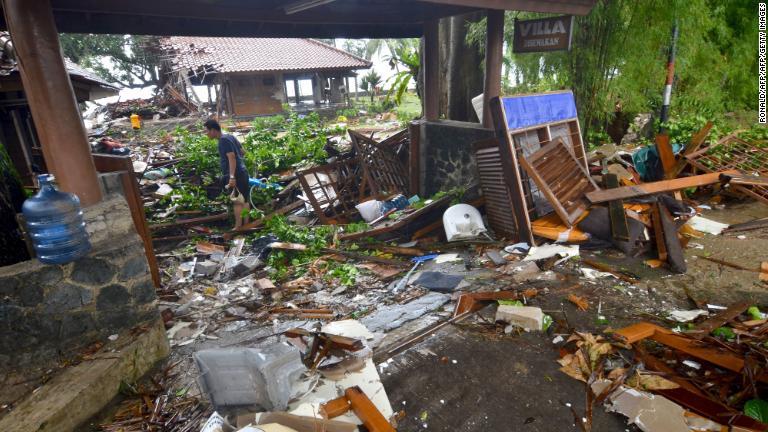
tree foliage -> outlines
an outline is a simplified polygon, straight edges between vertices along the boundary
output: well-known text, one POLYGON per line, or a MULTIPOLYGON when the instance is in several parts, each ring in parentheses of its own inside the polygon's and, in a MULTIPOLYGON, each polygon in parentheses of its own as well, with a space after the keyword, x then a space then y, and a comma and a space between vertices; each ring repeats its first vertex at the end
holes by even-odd
POLYGON ((131 88, 144 87, 151 85, 158 85, 160 81, 159 71, 158 38, 153 36, 74 34, 61 34, 60 39, 64 56, 84 67, 90 69, 107 81, 131 88))
POLYGON ((371 70, 368 74, 364 75, 360 83, 361 87, 364 91, 368 92, 372 103, 376 92, 376 88, 381 84, 382 80, 381 76, 374 70, 371 70))
POLYGON ((419 72, 421 63, 420 58, 419 39, 396 39, 390 46, 391 54, 384 59, 388 61, 391 68, 397 71, 388 81, 391 82, 389 90, 387 94, 387 100, 393 100, 398 105, 401 103, 403 95, 407 90, 411 82, 416 82, 419 72))
MULTIPOLYGON (((505 55, 506 75, 504 85, 506 93, 546 91, 568 88, 573 90, 585 132, 602 127, 611 120, 619 107, 622 112, 631 114, 659 110, 666 73, 665 69, 673 22, 680 27, 672 104, 672 114, 697 114, 711 116, 728 111, 756 108, 757 87, 754 83, 756 67, 757 3, 751 0, 718 1, 714 0, 598 0, 590 14, 575 18, 571 52, 511 54, 514 19, 530 19, 544 16, 532 13, 508 13, 506 17, 505 37, 508 49, 505 55)), ((472 25, 467 37, 468 41, 483 48, 486 21, 472 25)))

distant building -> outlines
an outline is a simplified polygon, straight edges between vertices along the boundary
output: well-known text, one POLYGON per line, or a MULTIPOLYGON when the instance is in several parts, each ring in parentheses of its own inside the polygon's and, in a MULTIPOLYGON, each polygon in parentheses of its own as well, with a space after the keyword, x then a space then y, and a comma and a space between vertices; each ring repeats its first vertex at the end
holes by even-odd
POLYGON ((172 80, 184 87, 191 84, 206 85, 215 89, 217 98, 217 112, 226 112, 231 115, 244 117, 279 113, 283 111, 283 104, 306 105, 342 104, 348 95, 349 78, 356 78, 355 70, 371 68, 371 62, 316 40, 295 38, 229 38, 207 37, 169 37, 161 39, 161 48, 167 55, 167 64, 172 80), (301 95, 299 80, 312 80, 312 94, 301 95), (290 98, 287 85, 291 85, 294 96, 290 98))
MULTIPOLYGON (((24 185, 31 186, 36 172, 47 172, 41 148, 18 68, 12 42, 7 32, 0 32, 0 142, 6 149, 24 185)), ((107 82, 91 72, 84 69, 72 61, 64 59, 77 102, 82 103, 119 94, 119 87, 107 82)))

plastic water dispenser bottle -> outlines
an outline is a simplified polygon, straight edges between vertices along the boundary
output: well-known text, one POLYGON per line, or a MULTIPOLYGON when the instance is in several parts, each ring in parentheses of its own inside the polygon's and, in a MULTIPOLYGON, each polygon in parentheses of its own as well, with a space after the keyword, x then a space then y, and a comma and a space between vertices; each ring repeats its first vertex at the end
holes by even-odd
POLYGON ((75 194, 61 192, 55 189, 52 183, 53 179, 51 175, 45 174, 38 176, 40 188, 38 193, 24 202, 22 209, 26 221, 28 233, 32 240, 39 261, 48 264, 64 264, 75 260, 87 254, 91 248, 90 242, 86 231, 79 199, 75 194))

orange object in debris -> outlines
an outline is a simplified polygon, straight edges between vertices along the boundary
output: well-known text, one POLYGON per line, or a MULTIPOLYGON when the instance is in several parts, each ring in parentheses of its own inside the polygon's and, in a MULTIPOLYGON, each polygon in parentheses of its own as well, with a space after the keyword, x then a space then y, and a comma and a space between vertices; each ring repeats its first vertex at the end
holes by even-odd
MULTIPOLYGON (((590 238, 587 234, 576 227, 570 228, 562 223, 557 214, 553 212, 536 220, 531 223, 532 230, 534 235, 559 242, 569 242, 576 243, 586 241, 590 238)), ((624 204, 624 209, 632 211, 636 213, 641 213, 646 211, 651 207, 646 204, 624 204)), ((574 223, 577 224, 589 214, 589 211, 585 211, 581 217, 574 223)))
POLYGON ((136 114, 131 114, 130 119, 131 125, 133 129, 140 129, 141 127, 141 122, 140 117, 136 114))
POLYGON ((358 386, 346 388, 345 395, 357 417, 362 421, 364 426, 371 432, 396 432, 396 430, 381 413, 372 402, 358 386))
MULTIPOLYGON (((678 335, 667 329, 645 322, 640 322, 617 331, 614 333, 624 339, 624 341, 630 344, 648 338, 663 345, 670 347, 696 358, 707 361, 713 364, 737 373, 742 373, 745 363, 743 359, 727 351, 709 346, 703 345, 698 341, 684 336, 678 335)), ((768 382, 768 374, 762 373, 755 378, 763 382, 768 382)))
MULTIPOLYGON (((580 242, 588 240, 588 235, 582 231, 575 227, 570 228, 564 224, 556 213, 551 213, 532 222, 531 226, 534 235, 556 241, 563 242, 580 242)), ((584 211, 584 216, 588 215, 588 211, 584 211)))
POLYGON ((327 419, 332 419, 341 415, 349 411, 351 407, 348 400, 346 396, 342 396, 342 397, 335 399, 329 401, 325 403, 320 405, 321 412, 325 415, 327 419))

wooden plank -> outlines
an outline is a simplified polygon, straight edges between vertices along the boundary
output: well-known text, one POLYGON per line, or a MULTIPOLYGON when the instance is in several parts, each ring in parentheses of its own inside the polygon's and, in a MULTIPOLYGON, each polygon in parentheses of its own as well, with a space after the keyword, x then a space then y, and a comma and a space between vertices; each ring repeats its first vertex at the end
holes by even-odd
POLYGON ((256 220, 244 225, 228 234, 232 235, 236 233, 242 233, 252 231, 261 228, 267 220, 274 216, 283 215, 299 208, 303 206, 304 202, 301 200, 297 200, 290 204, 280 208, 269 214, 260 219, 256 220))
POLYGON ((635 278, 615 270, 606 264, 601 263, 590 259, 582 258, 581 262, 591 267, 604 272, 612 274, 621 280, 633 284, 639 282, 639 280, 635 278))
POLYGON ((654 203, 651 208, 651 214, 652 224, 654 232, 655 242, 657 249, 659 260, 666 262, 668 257, 666 246, 664 239, 663 225, 662 222, 658 203, 654 203))
POLYGON ((743 175, 741 176, 730 176, 726 174, 721 174, 720 178, 723 183, 728 183, 736 185, 768 186, 768 177, 743 175))
MULTIPOLYGON (((720 173, 709 173, 706 174, 656 182, 646 183, 638 185, 620 187, 620 188, 590 192, 586 194, 587 199, 593 204, 601 203, 619 199, 627 199, 659 193, 672 191, 712 184, 720 182, 719 177, 720 173)), ((739 171, 732 170, 722 172, 731 175, 740 175, 739 171)))
POLYGON ((704 142, 710 131, 713 126, 713 122, 709 121, 697 133, 693 135, 689 144, 685 149, 683 153, 672 169, 670 174, 670 178, 677 178, 688 162, 686 156, 696 152, 704 142))
MULTIPOLYGON (((611 225, 611 232, 614 240, 623 241, 629 241, 629 231, 627 219, 622 200, 614 200, 609 202, 609 213, 611 225)), ((606 172, 603 176, 605 183, 606 189, 614 189, 619 187, 618 175, 606 172)))
POLYGON ((699 340, 702 339, 708 335, 715 329, 724 325, 728 322, 734 319, 746 310, 751 304, 750 302, 744 301, 730 305, 726 310, 725 310, 712 317, 709 318, 695 326, 691 335, 694 338, 699 340))
POLYGON ((763 218, 747 222, 731 225, 723 231, 725 232, 734 232, 754 230, 768 227, 768 218, 763 218))
POLYGON ((663 178, 667 179, 671 178, 675 166, 676 160, 667 134, 658 134, 655 139, 655 144, 663 170, 663 178))
POLYGON ((196 218, 183 219, 170 222, 163 223, 157 224, 153 224, 149 226, 150 230, 155 231, 167 228, 201 224, 218 221, 224 220, 228 219, 229 215, 227 212, 224 213, 196 218))
POLYGON ((279 242, 273 242, 267 246, 273 249, 303 251, 307 249, 307 245, 295 243, 279 242))
POLYGON ((662 203, 659 203, 658 208, 663 234, 663 239, 667 253, 667 260, 670 270, 677 273, 685 273, 687 269, 682 245, 678 236, 678 229, 670 212, 662 203))
POLYGON ((345 241, 368 237, 373 237, 403 228, 416 220, 426 213, 442 206, 447 206, 454 197, 449 194, 411 213, 409 213, 395 221, 384 221, 380 226, 359 232, 340 235, 338 240, 345 241))
POLYGON ((385 258, 349 251, 329 248, 323 248, 321 252, 332 254, 340 255, 363 261, 368 261, 391 266, 400 267, 408 267, 409 263, 404 261, 385 258))
POLYGON ((420 177, 421 173, 420 160, 420 143, 421 127, 422 123, 419 121, 413 121, 408 124, 409 139, 410 137, 408 166, 409 180, 409 188, 412 194, 421 194, 420 177))

